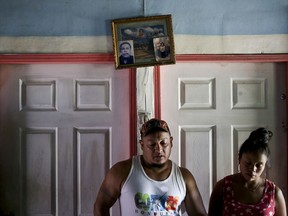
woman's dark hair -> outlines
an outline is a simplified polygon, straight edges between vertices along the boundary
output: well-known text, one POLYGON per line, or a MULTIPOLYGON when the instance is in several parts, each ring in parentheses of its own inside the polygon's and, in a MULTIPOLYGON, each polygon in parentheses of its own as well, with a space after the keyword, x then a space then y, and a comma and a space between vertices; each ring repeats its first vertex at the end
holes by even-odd
POLYGON ((269 159, 270 154, 270 150, 268 146, 268 144, 273 134, 272 132, 264 128, 258 128, 250 133, 249 137, 244 142, 241 146, 239 152, 239 159, 241 159, 243 153, 252 152, 257 152, 264 153, 269 159))

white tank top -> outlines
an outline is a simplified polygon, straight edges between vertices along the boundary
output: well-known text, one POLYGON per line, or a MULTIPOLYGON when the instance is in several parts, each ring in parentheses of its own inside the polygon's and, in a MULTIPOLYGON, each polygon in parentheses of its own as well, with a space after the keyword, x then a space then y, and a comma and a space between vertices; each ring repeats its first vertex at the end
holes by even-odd
POLYGON ((157 181, 152 179, 147 176, 141 164, 140 155, 132 157, 132 164, 131 169, 127 178, 121 190, 120 202, 121 214, 123 216, 134 216, 138 215, 145 216, 165 216, 169 215, 177 216, 182 215, 180 207, 185 197, 186 193, 186 188, 185 183, 180 170, 178 166, 173 162, 171 172, 168 178, 162 181, 157 181))

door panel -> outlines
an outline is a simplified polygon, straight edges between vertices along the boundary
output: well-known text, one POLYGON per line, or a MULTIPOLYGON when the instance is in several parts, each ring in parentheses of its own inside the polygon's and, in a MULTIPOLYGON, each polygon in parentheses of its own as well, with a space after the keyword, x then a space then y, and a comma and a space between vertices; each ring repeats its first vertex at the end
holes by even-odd
POLYGON ((287 190, 286 186, 287 180, 287 151, 286 142, 287 132, 283 127, 283 122, 286 122, 286 101, 281 99, 281 94, 286 93, 286 70, 284 64, 262 63, 180 63, 165 67, 160 70, 161 102, 161 115, 171 126, 171 131, 174 137, 174 148, 171 157, 180 164, 190 169, 195 176, 206 207, 207 209, 211 191, 216 181, 229 174, 237 172, 238 162, 237 154, 240 146, 244 140, 253 129, 262 126, 268 127, 274 134, 270 147, 272 153, 270 162, 272 167, 267 169, 266 175, 283 189, 285 196, 287 196, 287 190))
MULTIPOLYGON (((128 158, 130 154, 129 124, 130 120, 129 107, 129 70, 115 71, 113 64, 33 64, 31 65, 0 65, 0 99, 1 103, 0 114, 0 132, 1 136, 0 167, 1 194, 0 211, 12 212, 18 215, 59 215, 63 216, 80 215, 84 216, 93 215, 93 206, 98 189, 109 167, 118 161, 128 158)), ((118 215, 118 209, 114 208, 113 215, 118 215)))

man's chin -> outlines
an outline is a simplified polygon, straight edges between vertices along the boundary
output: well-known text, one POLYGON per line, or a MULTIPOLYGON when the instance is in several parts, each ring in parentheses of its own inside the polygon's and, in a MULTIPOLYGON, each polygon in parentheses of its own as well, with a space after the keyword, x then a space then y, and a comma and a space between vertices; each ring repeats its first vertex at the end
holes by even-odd
POLYGON ((166 162, 165 157, 156 157, 156 159, 155 157, 153 161, 154 163, 154 164, 159 166, 163 166, 165 163, 166 162))

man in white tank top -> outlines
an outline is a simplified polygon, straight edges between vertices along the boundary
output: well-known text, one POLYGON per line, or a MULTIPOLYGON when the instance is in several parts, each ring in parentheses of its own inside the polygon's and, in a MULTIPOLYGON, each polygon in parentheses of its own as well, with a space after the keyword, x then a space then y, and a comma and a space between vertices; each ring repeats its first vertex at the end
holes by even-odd
POLYGON ((153 216, 166 216, 171 215, 175 216, 182 215, 181 210, 181 206, 183 203, 189 216, 207 216, 205 208, 195 180, 193 176, 189 170, 179 166, 169 159, 173 145, 173 138, 170 133, 168 125, 165 121, 157 119, 152 119, 144 123, 140 131, 141 135, 140 143, 143 154, 136 156, 127 160, 116 163, 108 172, 99 190, 94 207, 94 216, 103 216, 110 215, 109 212, 110 209, 119 198, 120 202, 120 211, 122 216, 146 215, 153 216))

